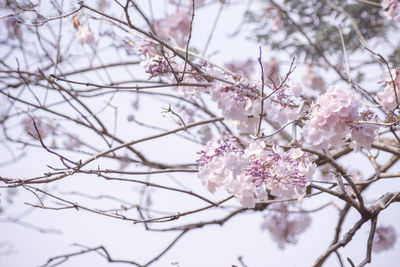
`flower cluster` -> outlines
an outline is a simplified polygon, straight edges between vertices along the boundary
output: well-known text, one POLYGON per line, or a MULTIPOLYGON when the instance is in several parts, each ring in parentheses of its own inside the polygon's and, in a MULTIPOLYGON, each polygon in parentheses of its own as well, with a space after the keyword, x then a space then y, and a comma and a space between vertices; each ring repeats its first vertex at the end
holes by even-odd
POLYGON ((211 141, 207 143, 206 151, 198 152, 202 155, 197 162, 200 164, 198 176, 202 181, 202 183, 211 193, 215 193, 217 189, 225 190, 232 194, 245 206, 250 206, 254 205, 252 190, 252 188, 247 188, 245 181, 242 181, 243 177, 242 174, 246 166, 246 161, 243 156, 243 152, 239 149, 233 141, 228 139, 223 141, 219 140, 215 141, 211 141), (249 199, 250 201, 245 201, 249 199))
POLYGON ((312 219, 305 213, 292 213, 287 210, 289 205, 286 201, 286 203, 280 203, 272 204, 269 211, 264 217, 265 221, 262 225, 262 229, 267 229, 275 242, 277 242, 279 248, 284 249, 286 244, 296 244, 298 241, 298 236, 308 228, 312 219))
POLYGON ((154 77, 161 75, 171 74, 171 70, 169 65, 167 61, 160 56, 157 55, 153 57, 148 59, 148 61, 144 63, 146 69, 146 73, 149 73, 150 75, 148 79, 150 80, 154 77))
POLYGON ((245 175, 251 178, 251 182, 255 184, 257 191, 264 192, 269 191, 273 196, 288 197, 296 196, 300 200, 305 194, 306 187, 311 183, 311 179, 314 173, 316 167, 311 161, 307 154, 306 154, 299 148, 292 148, 286 151, 280 146, 267 147, 263 141, 255 141, 244 151, 248 161, 247 167, 245 170, 245 175))
POLYGON ((198 176, 202 181, 203 185, 212 193, 216 193, 216 189, 225 190, 229 193, 234 195, 237 200, 245 207, 254 207, 256 202, 266 201, 269 193, 275 196, 284 197, 296 197, 300 200, 304 196, 306 188, 310 183, 313 174, 315 170, 315 166, 311 161, 308 156, 299 149, 291 149, 284 151, 281 147, 277 146, 267 147, 263 141, 253 141, 246 150, 242 150, 230 140, 224 143, 219 140, 212 142, 208 142, 206 150, 200 152, 201 156, 198 162, 200 166, 198 176))
POLYGON ((378 253, 389 249, 393 247, 396 240, 396 233, 393 227, 389 226, 385 227, 377 227, 375 233, 374 239, 373 242, 373 246, 372 248, 374 252, 378 253))
POLYGON ((211 91, 212 100, 218 104, 218 108, 222 110, 222 115, 240 130, 249 132, 255 129, 259 117, 260 109, 259 88, 257 85, 249 82, 243 78, 235 81, 231 86, 224 83, 215 83, 215 84, 211 91))
POLYGON ((336 147, 343 144, 346 135, 351 134, 353 138, 355 150, 360 146, 369 147, 373 141, 378 127, 375 125, 351 125, 350 123, 358 120, 362 118, 359 112, 361 106, 361 102, 357 95, 349 89, 345 90, 337 87, 330 87, 327 92, 319 96, 318 100, 312 108, 310 120, 307 121, 303 129, 303 141, 315 148, 325 149, 331 147, 336 147))
POLYGON ((388 19, 393 20, 400 23, 400 1, 398 0, 382 0, 382 2, 381 4, 384 11, 384 14, 388 19))
POLYGON ((390 111, 394 109, 397 105, 397 103, 400 103, 400 68, 396 68, 398 69, 391 69, 391 70, 390 74, 389 71, 385 71, 384 78, 384 82, 386 83, 386 87, 385 88, 382 92, 378 92, 377 95, 378 102, 381 104, 386 111, 390 111), (396 93, 397 95, 397 101, 396 98, 396 93))
POLYGON ((224 117, 228 120, 238 129, 242 131, 249 132, 254 131, 258 123, 261 109, 261 103, 263 103, 263 113, 268 115, 269 120, 283 124, 295 118, 297 113, 297 109, 294 104, 295 95, 293 94, 299 92, 299 88, 283 86, 273 92, 268 98, 261 101, 260 93, 261 89, 260 84, 251 82, 242 77, 238 79, 233 79, 233 84, 229 85, 222 83, 216 83, 211 90, 212 100, 216 102, 221 110, 224 117))

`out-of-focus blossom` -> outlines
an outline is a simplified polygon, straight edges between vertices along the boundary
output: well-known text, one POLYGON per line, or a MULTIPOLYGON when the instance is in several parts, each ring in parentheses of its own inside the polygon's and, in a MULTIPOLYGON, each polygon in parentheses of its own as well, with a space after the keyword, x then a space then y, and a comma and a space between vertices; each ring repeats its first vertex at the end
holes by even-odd
POLYGON ((102 12, 106 11, 104 10, 107 9, 110 5, 110 3, 106 0, 98 0, 98 9, 102 12))
POLYGON ((55 126, 50 122, 44 122, 44 120, 37 118, 35 118, 35 124, 36 122, 37 131, 34 126, 32 117, 30 116, 26 116, 22 121, 22 125, 25 132, 29 135, 31 135, 38 139, 39 135, 38 137, 37 129, 39 133, 41 138, 44 139, 55 131, 55 126))
POLYGON ((391 73, 388 72, 390 71, 385 71, 384 77, 384 81, 386 84, 386 86, 383 91, 377 93, 377 99, 378 101, 383 107, 386 111, 390 111, 394 109, 397 105, 398 101, 400 104, 400 67, 396 69, 391 69, 391 73), (397 99, 397 102, 396 100, 395 88, 393 87, 396 87, 397 99))
POLYGON ((303 138, 305 142, 315 148, 326 149, 330 147, 337 147, 343 145, 346 135, 352 134, 353 140, 356 144, 355 148, 361 146, 369 148, 375 138, 377 126, 373 125, 351 125, 351 122, 361 119, 359 112, 361 106, 361 102, 357 95, 349 89, 345 90, 337 87, 330 87, 327 92, 319 96, 318 100, 312 108, 311 117, 306 123, 303 129, 303 138))
POLYGON ((324 89, 325 85, 323 78, 314 72, 312 65, 309 65, 307 69, 307 71, 304 77, 303 77, 305 85, 311 89, 320 91, 324 89))
POLYGON ((95 44, 95 39, 94 35, 89 26, 80 26, 78 30, 78 32, 76 32, 75 37, 76 41, 82 45, 87 44, 94 46, 95 44))
POLYGON ((67 139, 63 142, 63 144, 66 149, 72 150, 80 147, 82 144, 79 139, 75 136, 71 135, 69 135, 67 139))
POLYGON ((373 242, 372 250, 377 253, 387 250, 393 247, 396 241, 397 235, 393 227, 389 226, 385 227, 381 226, 376 228, 375 234, 373 242))
POLYGON ((262 225, 262 229, 268 230, 273 239, 278 245, 279 249, 284 249, 287 244, 296 244, 298 241, 298 236, 302 233, 309 227, 311 222, 311 218, 305 213, 290 213, 288 209, 289 205, 288 203, 277 203, 270 206, 272 210, 268 210, 268 213, 264 217, 264 221, 262 225))
POLYGON ((190 19, 191 17, 189 13, 180 9, 175 12, 167 17, 154 22, 154 29, 157 35, 160 39, 167 40, 171 37, 175 40, 178 45, 182 47, 185 46, 188 36, 190 29, 190 19))
POLYGON ((400 23, 400 1, 398 0, 382 0, 381 4, 384 11, 384 14, 388 19, 393 20, 399 23, 400 23))
POLYGON ((303 90, 303 89, 299 83, 295 82, 292 80, 290 80, 289 89, 291 93, 293 96, 298 97, 302 96, 303 90))
POLYGON ((267 16, 270 20, 269 26, 272 31, 278 31, 282 29, 282 24, 281 17, 279 13, 279 10, 273 5, 271 4, 266 7, 266 14, 267 16))
POLYGON ((8 38, 11 39, 21 39, 22 37, 22 33, 20 29, 20 26, 18 21, 18 17, 13 16, 13 17, 8 18, 5 23, 7 25, 5 25, 8 32, 8 38))

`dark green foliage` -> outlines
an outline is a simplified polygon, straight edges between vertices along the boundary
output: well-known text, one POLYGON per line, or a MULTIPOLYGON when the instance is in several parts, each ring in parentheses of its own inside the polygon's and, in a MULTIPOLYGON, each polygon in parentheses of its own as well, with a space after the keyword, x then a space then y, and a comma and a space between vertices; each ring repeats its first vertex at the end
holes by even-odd
MULTIPOLYGON (((253 30, 253 35, 256 40, 273 49, 279 50, 283 49, 293 55, 306 61, 318 61, 321 57, 321 51, 327 56, 335 54, 342 49, 338 27, 340 24, 343 30, 343 35, 347 50, 353 52, 362 47, 355 30, 351 24, 351 20, 345 13, 346 11, 358 27, 362 35, 366 40, 383 37, 386 33, 389 22, 383 18, 382 8, 358 2, 354 0, 331 0, 334 6, 345 11, 343 12, 332 7, 325 0, 283 0, 283 2, 276 2, 287 13, 279 11, 282 22, 282 29, 278 32, 271 31, 268 25, 272 20, 266 16, 265 9, 247 13, 247 22, 255 26, 253 30), (315 46, 311 45, 304 35, 305 34, 315 46)), ((266 6, 271 2, 265 1, 266 6)))

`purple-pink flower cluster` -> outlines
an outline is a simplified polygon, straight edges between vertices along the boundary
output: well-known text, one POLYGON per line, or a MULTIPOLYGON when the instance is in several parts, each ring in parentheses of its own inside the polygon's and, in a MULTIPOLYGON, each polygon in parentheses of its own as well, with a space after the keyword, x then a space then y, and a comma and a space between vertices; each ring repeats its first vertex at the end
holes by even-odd
POLYGON ((299 149, 292 148, 287 151, 278 146, 269 147, 262 141, 253 141, 248 148, 242 150, 231 141, 224 143, 221 141, 208 142, 206 150, 200 152, 201 156, 198 162, 200 164, 198 177, 202 180, 203 185, 212 193, 216 192, 216 189, 225 190, 229 193, 234 195, 241 204, 246 207, 254 207, 257 202, 267 201, 269 193, 275 196, 284 197, 296 197, 300 200, 304 196, 306 188, 310 183, 315 167, 308 156, 299 149))
POLYGON ((356 150, 361 146, 369 148, 375 137, 378 126, 371 124, 354 125, 352 122, 362 119, 359 109, 361 108, 361 102, 358 96, 352 90, 348 89, 347 90, 331 86, 326 93, 320 95, 314 106, 312 107, 310 119, 305 124, 303 131, 303 139, 305 143, 310 145, 315 148, 326 149, 332 147, 337 147, 343 145, 346 137, 350 134, 354 143, 352 144, 356 150))
POLYGON ((147 63, 146 73, 149 73, 150 75, 148 79, 150 80, 151 79, 154 77, 161 75, 171 74, 171 70, 166 60, 159 56, 155 56, 149 60, 148 65, 147 63))

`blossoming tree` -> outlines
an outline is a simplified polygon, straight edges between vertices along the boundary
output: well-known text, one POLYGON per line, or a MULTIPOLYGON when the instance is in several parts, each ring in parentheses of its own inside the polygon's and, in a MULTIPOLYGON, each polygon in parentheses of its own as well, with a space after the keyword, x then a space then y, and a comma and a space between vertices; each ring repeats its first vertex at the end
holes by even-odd
MULTIPOLYGON (((43 266, 56 266, 91 255, 105 259, 106 264, 117 263, 140 266, 166 266, 162 260, 176 249, 178 254, 168 264, 178 266, 221 266, 218 261, 198 259, 194 262, 182 260, 185 250, 176 248, 191 233, 200 228, 208 240, 213 236, 207 231, 213 225, 227 226, 233 219, 243 223, 247 214, 271 235, 263 235, 266 242, 274 241, 279 249, 292 248, 295 255, 308 251, 299 240, 303 234, 324 232, 318 242, 324 242, 300 266, 364 266, 374 262, 374 253, 394 253, 399 217, 396 202, 400 202, 400 67, 399 44, 400 2, 396 0, 378 2, 363 0, 289 1, 165 0, 131 1, 26 1, 0 1, 2 30, 0 42, 0 114, 2 151, 0 181, 0 222, 43 234, 54 234, 83 218, 84 236, 92 229, 97 239, 102 237, 101 221, 111 221, 116 226, 106 230, 111 233, 125 226, 123 236, 139 228, 145 232, 140 239, 135 238, 136 253, 121 254, 105 245, 108 241, 93 246, 72 240, 75 247, 36 254, 43 266), (150 240, 155 233, 163 246, 154 250, 150 240), (345 250, 352 242, 357 244, 357 250, 345 250)), ((258 266, 278 266, 272 255, 254 257, 242 250, 235 260, 224 264, 258 266)), ((13 227, 0 244, 0 253, 6 256, 5 262, 23 264, 13 256, 13 227)), ((251 230, 244 223, 234 230, 245 234, 251 230)), ((397 266, 393 261, 382 259, 386 266, 397 266)), ((289 259, 283 266, 297 264, 289 259)))

